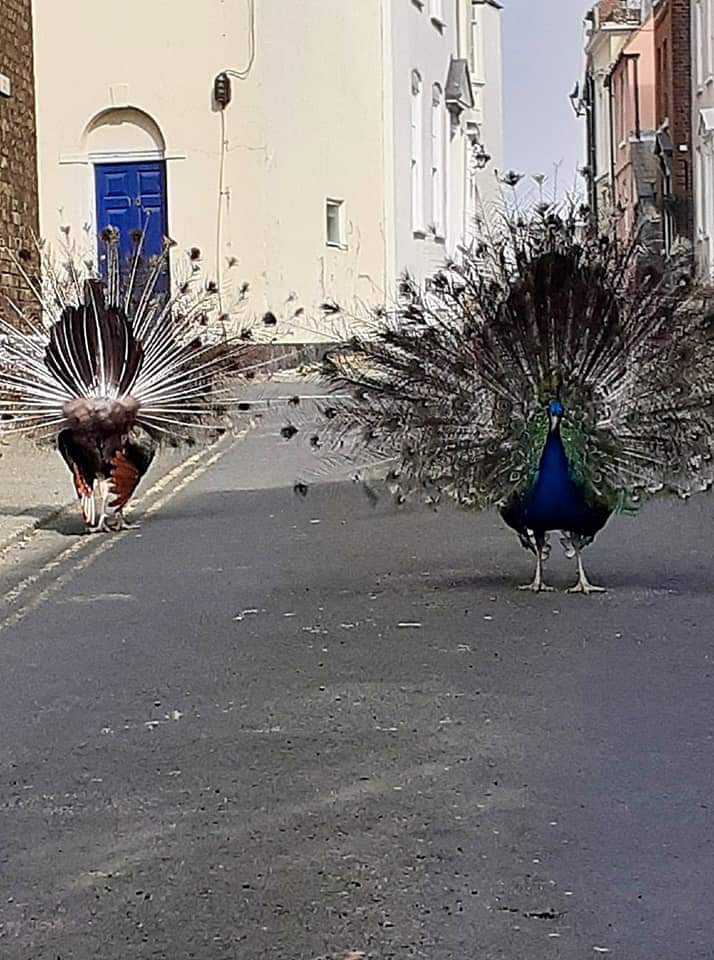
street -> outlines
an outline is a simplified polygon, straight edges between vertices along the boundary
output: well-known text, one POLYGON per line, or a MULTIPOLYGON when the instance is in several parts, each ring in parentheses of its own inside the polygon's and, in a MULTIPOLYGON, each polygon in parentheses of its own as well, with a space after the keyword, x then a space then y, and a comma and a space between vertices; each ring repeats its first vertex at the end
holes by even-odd
POLYGON ((11 572, 0 631, 0 956, 5 960, 344 960, 348 956, 442 960, 706 960, 712 959, 712 733, 714 577, 711 566, 712 500, 657 504, 634 518, 614 518, 586 556, 589 574, 610 592, 588 598, 561 593, 575 578, 574 564, 563 559, 556 537, 547 575, 560 592, 530 596, 514 589, 532 576, 532 561, 497 516, 394 507, 385 497, 375 506, 351 483, 315 485, 304 499, 294 495, 295 451, 265 427, 204 455, 210 465, 166 483, 136 529, 115 537, 76 537, 78 526, 63 521, 40 531, 11 572))

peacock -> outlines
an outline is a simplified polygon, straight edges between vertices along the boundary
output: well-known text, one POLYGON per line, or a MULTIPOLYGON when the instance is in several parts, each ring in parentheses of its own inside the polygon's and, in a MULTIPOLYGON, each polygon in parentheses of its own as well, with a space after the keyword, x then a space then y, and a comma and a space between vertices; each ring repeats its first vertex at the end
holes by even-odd
MULTIPOLYGON (((504 213, 498 223, 422 285, 405 275, 394 308, 379 308, 357 334, 343 339, 328 352, 322 372, 349 400, 330 404, 330 417, 309 439, 316 456, 342 456, 356 468, 384 466, 387 484, 400 503, 416 496, 436 505, 446 497, 473 511, 495 508, 535 558, 535 578, 521 589, 538 592, 550 590, 543 577, 551 533, 559 532, 567 555, 577 561, 577 582, 569 590, 587 595, 604 590, 587 579, 581 554, 615 513, 633 513, 650 498, 667 494, 685 497, 711 488, 714 477, 714 328, 690 275, 688 250, 682 245, 665 264, 637 235, 627 241, 589 229, 586 209, 543 204, 533 211, 504 213)), ((305 494, 305 476, 295 488, 305 494)))
POLYGON ((217 284, 202 278, 200 249, 190 248, 171 295, 162 292, 173 241, 165 238, 160 255, 146 258, 142 253, 146 230, 132 234, 133 251, 127 263, 119 262, 120 236, 111 226, 100 237, 106 249, 106 276, 98 276, 91 260, 83 262, 67 244, 64 262, 59 268, 40 242, 41 276, 31 275, 28 251, 17 257, 17 264, 38 302, 40 314, 34 318, 10 302, 14 317, 0 320, 3 340, 0 357, 0 430, 7 433, 30 433, 40 438, 55 437, 58 450, 69 468, 87 531, 121 530, 126 524, 124 511, 162 444, 192 443, 226 428, 226 417, 240 400, 234 384, 248 381, 264 363, 255 359, 253 338, 248 327, 233 335, 226 333, 226 315, 216 315, 217 284))

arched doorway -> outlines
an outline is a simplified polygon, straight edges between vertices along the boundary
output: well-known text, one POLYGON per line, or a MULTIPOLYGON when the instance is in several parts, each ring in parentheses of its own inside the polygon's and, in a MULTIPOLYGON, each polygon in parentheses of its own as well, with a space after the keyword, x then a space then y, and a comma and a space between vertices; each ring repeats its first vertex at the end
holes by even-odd
MULTIPOLYGON (((94 176, 95 219, 98 241, 98 263, 102 272, 106 271, 106 253, 101 237, 106 227, 113 226, 120 231, 120 259, 123 264, 129 263, 135 249, 136 237, 143 233, 142 256, 149 259, 160 254, 168 231, 165 143, 157 124, 144 112, 135 108, 125 107, 110 109, 99 114, 88 127, 85 138, 88 157, 93 166, 94 176)), ((169 292, 168 264, 157 285, 158 292, 169 292)))

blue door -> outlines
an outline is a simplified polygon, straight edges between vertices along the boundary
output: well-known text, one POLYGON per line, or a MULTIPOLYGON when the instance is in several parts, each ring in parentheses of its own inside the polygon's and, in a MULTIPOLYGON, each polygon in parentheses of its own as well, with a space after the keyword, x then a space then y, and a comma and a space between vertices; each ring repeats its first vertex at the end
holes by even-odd
MULTIPOLYGON (((166 206, 166 171, 164 161, 95 164, 96 209, 97 229, 99 239, 104 229, 111 225, 120 231, 120 261, 123 270, 129 261, 134 250, 132 232, 146 230, 142 253, 145 258, 159 255, 163 248, 163 239, 168 233, 166 206)), ((106 275, 106 252, 100 238, 98 252, 100 271, 106 275)), ((169 288, 168 266, 157 287, 157 292, 166 293, 169 288)))

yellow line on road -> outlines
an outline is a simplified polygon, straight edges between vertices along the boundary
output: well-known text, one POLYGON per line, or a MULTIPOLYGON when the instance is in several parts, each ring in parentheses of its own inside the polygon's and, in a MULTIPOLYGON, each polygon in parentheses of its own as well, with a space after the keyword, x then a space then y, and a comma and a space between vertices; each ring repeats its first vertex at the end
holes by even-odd
MULTIPOLYGON (((28 602, 0 621, 0 632, 19 623, 30 612, 46 601, 79 573, 131 532, 127 530, 114 534, 108 534, 100 543, 82 538, 72 544, 45 565, 35 574, 28 576, 7 593, 4 599, 5 606, 15 604, 25 591, 78 555, 85 553, 81 560, 65 573, 60 575, 28 602)), ((145 517, 156 513, 187 486, 212 466, 236 443, 248 433, 247 428, 234 436, 232 442, 201 462, 202 453, 197 453, 172 469, 158 481, 136 502, 137 507, 165 488, 189 468, 189 472, 161 497, 144 510, 141 516, 145 517)))

